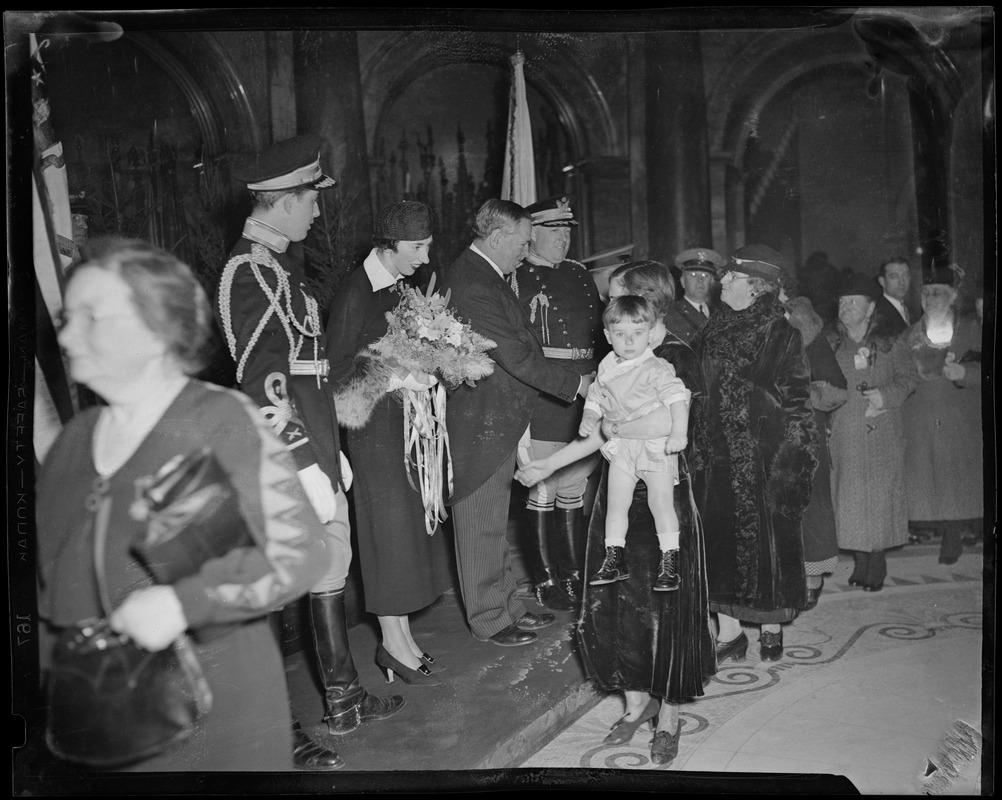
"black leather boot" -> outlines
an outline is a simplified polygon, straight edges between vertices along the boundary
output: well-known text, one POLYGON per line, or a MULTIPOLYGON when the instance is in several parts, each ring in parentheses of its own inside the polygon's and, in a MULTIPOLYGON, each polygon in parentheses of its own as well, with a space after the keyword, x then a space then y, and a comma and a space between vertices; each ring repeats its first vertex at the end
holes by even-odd
POLYGON ((311 738, 302 728, 298 720, 293 720, 293 759, 295 768, 306 770, 334 770, 342 768, 344 764, 343 759, 335 752, 326 748, 311 738))
POLYGON ((553 512, 533 510, 527 510, 528 523, 526 527, 526 556, 536 596, 539 603, 545 607, 555 611, 572 611, 575 606, 558 581, 549 546, 553 512))
POLYGON ((555 512, 555 526, 553 540, 559 542, 558 558, 559 574, 566 593, 574 603, 580 601, 582 594, 582 577, 584 565, 586 530, 583 509, 564 509, 558 508, 555 512))
POLYGON ((377 697, 370 696, 361 685, 349 647, 347 622, 345 614, 343 590, 320 595, 309 594, 309 606, 312 631, 321 683, 325 693, 326 712, 324 719, 331 734, 342 735, 352 732, 364 721, 384 719, 396 713, 405 701, 401 696, 377 697))

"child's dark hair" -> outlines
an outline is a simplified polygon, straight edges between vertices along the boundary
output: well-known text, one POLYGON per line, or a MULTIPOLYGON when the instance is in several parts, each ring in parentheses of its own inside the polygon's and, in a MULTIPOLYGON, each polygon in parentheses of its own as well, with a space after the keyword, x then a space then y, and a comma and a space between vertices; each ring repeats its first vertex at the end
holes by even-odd
POLYGON ((658 317, 651 303, 644 297, 637 295, 623 295, 610 300, 603 313, 602 318, 604 327, 608 328, 611 324, 627 321, 633 323, 645 323, 652 326, 656 321, 658 317))

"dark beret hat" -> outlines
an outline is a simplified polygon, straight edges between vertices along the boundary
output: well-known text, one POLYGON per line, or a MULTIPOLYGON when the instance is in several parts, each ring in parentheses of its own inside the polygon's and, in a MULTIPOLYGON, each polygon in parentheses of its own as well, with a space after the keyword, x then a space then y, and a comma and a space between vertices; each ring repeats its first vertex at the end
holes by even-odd
POLYGON ((320 164, 321 138, 315 134, 306 134, 278 142, 263 150, 253 153, 242 154, 233 160, 232 174, 235 179, 246 184, 248 189, 255 191, 282 191, 307 187, 322 189, 334 186, 336 181, 323 173, 320 164))
POLYGON ((792 273, 788 259, 781 253, 766 245, 760 244, 748 244, 733 252, 725 269, 730 270, 751 276, 759 277, 782 285, 791 277, 792 273))
POLYGON ((844 296, 859 295, 868 297, 873 300, 878 299, 881 295, 881 290, 876 281, 872 278, 858 273, 852 272, 842 279, 838 288, 837 295, 840 297, 844 296))
POLYGON ((416 201, 401 201, 385 207, 379 212, 374 224, 374 234, 376 238, 394 241, 420 241, 432 237, 433 225, 432 209, 424 203, 416 201))

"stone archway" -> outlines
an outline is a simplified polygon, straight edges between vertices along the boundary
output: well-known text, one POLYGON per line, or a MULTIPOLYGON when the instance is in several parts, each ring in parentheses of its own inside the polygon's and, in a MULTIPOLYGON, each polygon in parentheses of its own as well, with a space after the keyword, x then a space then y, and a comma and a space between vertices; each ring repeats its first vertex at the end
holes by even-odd
POLYGON ((476 196, 492 191, 495 175, 499 185, 510 69, 509 59, 518 47, 526 57, 525 73, 533 116, 534 138, 546 137, 545 147, 536 146, 538 195, 565 193, 573 196, 576 216, 582 223, 571 253, 579 257, 590 253, 592 233, 589 217, 591 189, 587 160, 619 152, 623 148, 606 99, 576 53, 584 37, 561 35, 536 34, 528 36, 486 32, 410 32, 369 37, 359 34, 362 91, 375 207, 387 199, 380 195, 380 181, 386 181, 385 170, 396 169, 395 180, 403 186, 402 158, 414 180, 429 179, 437 185, 476 196), (435 114, 423 105, 433 106, 441 98, 442 112, 434 120, 446 122, 435 134, 434 147, 429 147, 431 124, 417 126, 409 145, 400 135, 401 119, 435 114), (483 125, 456 126, 456 119, 475 108, 495 121, 490 133, 485 134, 483 125), (458 164, 457 150, 463 149, 463 165, 458 164), (468 180, 467 190, 457 184, 468 180))

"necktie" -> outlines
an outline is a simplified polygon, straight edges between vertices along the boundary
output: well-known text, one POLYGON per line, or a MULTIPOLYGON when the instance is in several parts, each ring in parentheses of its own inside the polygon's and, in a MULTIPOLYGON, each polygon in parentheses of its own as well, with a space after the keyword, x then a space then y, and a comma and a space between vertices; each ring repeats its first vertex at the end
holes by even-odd
POLYGON ((699 309, 701 313, 702 313, 704 317, 708 318, 709 315, 707 306, 704 304, 700 304, 699 309))
POLYGON ((906 323, 906 324, 910 324, 910 316, 907 307, 902 304, 902 315, 906 323))

